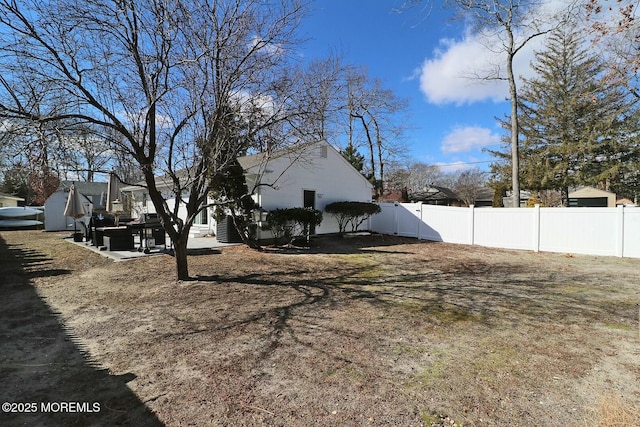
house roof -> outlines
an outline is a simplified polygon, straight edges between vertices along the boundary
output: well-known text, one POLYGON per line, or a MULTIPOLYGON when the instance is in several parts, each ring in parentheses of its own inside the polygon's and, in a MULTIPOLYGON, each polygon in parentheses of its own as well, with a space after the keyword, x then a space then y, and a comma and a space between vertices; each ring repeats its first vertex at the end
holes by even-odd
POLYGON ((1 193, 0 191, 0 198, 9 199, 19 201, 23 201, 26 199, 17 196, 8 194, 6 193, 1 193))
POLYGON ((269 153, 263 152, 245 156, 238 157, 238 161, 244 170, 246 171, 252 168, 263 165, 266 162, 280 158, 289 157, 297 158, 309 150, 310 147, 314 146, 319 143, 310 143, 295 145, 280 149, 269 153))
POLYGON ((476 201, 493 201, 493 196, 494 198, 495 190, 492 188, 488 187, 484 187, 480 189, 476 198, 476 201))
POLYGON ((445 187, 431 185, 426 187, 424 191, 412 193, 408 197, 413 201, 429 201, 450 200, 454 200, 459 201, 460 199, 458 195, 451 190, 445 187))
POLYGON ((614 196, 615 198, 615 193, 610 192, 598 189, 594 187, 585 186, 581 187, 575 189, 569 193, 569 198, 592 197, 605 197, 614 196))
POLYGON ((281 159, 285 159, 293 164, 294 162, 303 161, 315 158, 310 154, 313 149, 320 147, 327 147, 327 150, 332 150, 336 155, 335 157, 347 167, 351 169, 355 176, 358 176, 364 183, 372 188, 374 186, 334 147, 326 141, 321 140, 313 142, 293 145, 270 153, 261 153, 237 158, 240 164, 246 172, 256 168, 266 167, 270 161, 281 159))
MULTIPOLYGON (((315 142, 292 145, 285 148, 268 153, 262 152, 251 155, 238 157, 237 159, 246 174, 252 169, 266 167, 270 161, 281 159, 285 159, 293 163, 298 160, 305 159, 305 155, 309 153, 313 148, 320 146, 325 146, 337 153, 342 162, 354 171, 365 182, 370 186, 372 186, 370 182, 347 161, 332 145, 325 141, 317 141, 315 142)), ((146 187, 146 182, 142 181, 133 185, 120 188, 123 191, 132 191, 139 190, 146 187)), ((168 187, 172 180, 166 175, 155 177, 159 187, 164 182, 168 187)), ((187 177, 186 169, 175 172, 180 178, 187 177)))
POLYGON ((75 185, 76 190, 82 194, 86 196, 97 196, 102 194, 107 191, 107 182, 93 182, 71 181, 65 181, 67 180, 61 182, 57 190, 58 191, 64 191, 66 192, 70 190, 71 185, 75 185))

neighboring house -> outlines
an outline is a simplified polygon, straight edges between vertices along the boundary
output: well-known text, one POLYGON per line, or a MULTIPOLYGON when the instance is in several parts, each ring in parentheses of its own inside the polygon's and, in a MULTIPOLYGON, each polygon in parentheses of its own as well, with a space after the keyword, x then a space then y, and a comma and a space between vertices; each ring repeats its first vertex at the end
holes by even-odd
POLYGON ((91 214, 95 210, 104 210, 107 188, 107 182, 82 182, 62 181, 57 191, 47 198, 45 202, 45 231, 62 231, 74 229, 74 222, 72 218, 64 216, 64 211, 67 201, 69 192, 71 185, 75 185, 76 190, 81 194, 83 200, 83 204, 87 213, 85 217, 78 220, 88 224, 91 214))
POLYGON ((616 195, 617 194, 591 187, 582 187, 570 192, 569 193, 569 207, 616 207, 616 195))
MULTIPOLYGON (((372 184, 361 174, 334 148, 325 141, 294 148, 273 152, 268 155, 258 154, 239 158, 238 161, 245 171, 245 176, 249 189, 256 187, 253 197, 256 202, 263 210, 268 211, 280 208, 309 207, 324 211, 325 205, 338 201, 353 201, 370 202, 372 197, 372 184)), ((132 217, 137 217, 144 213, 155 213, 155 209, 143 187, 129 186, 120 190, 132 193, 132 217)), ((192 228, 192 236, 215 233, 216 228, 211 208, 206 208, 199 216, 192 228)), ((339 231, 337 222, 333 216, 323 212, 323 221, 315 230, 317 234, 335 233, 339 231)), ((259 238, 269 238, 269 233, 259 230, 259 238)), ((173 205, 172 200, 167 200, 169 205, 173 205)), ((181 217, 186 217, 186 212, 182 212, 181 217)))
POLYGON ((20 197, 15 196, 4 193, 0 193, 0 207, 15 207, 19 206, 19 204, 25 201, 25 199, 20 197))
MULTIPOLYGON (((524 190, 520 190, 520 196, 519 207, 526 207, 528 201, 532 196, 532 192, 524 190)), ((513 205, 513 201, 512 197, 513 191, 507 191, 507 196, 503 197, 503 206, 506 208, 510 207, 514 207, 513 205)))
POLYGON ((474 205, 476 207, 493 207, 493 202, 495 191, 493 188, 488 187, 484 187, 479 190, 474 205))
POLYGON ((454 206, 462 206, 463 202, 455 192, 447 188, 433 185, 425 187, 422 191, 409 194, 409 198, 411 202, 420 202, 431 205, 454 206))

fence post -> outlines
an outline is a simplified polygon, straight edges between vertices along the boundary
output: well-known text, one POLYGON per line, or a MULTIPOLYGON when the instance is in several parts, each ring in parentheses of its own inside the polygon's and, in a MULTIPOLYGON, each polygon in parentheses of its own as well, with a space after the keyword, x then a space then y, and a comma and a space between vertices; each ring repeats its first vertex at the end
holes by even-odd
POLYGON ((616 257, 624 257, 624 238, 625 240, 624 231, 624 205, 622 205, 617 207, 616 216, 617 233, 616 246, 616 257))
POLYGON ((540 244, 540 205, 535 203, 534 208, 534 223, 533 227, 534 239, 534 246, 533 248, 534 252, 539 252, 540 244))
POLYGON ((423 204, 421 201, 419 210, 414 210, 417 212, 419 212, 418 218, 417 231, 417 236, 418 240, 421 240, 422 216, 423 209, 422 208, 423 204))
POLYGON ((399 207, 398 209, 399 204, 398 202, 394 202, 394 226, 393 235, 398 235, 398 213, 399 207))
POLYGON ((474 231, 475 213, 475 207, 472 203, 469 207, 470 208, 469 221, 469 243, 470 245, 474 245, 474 237, 475 229, 474 231))

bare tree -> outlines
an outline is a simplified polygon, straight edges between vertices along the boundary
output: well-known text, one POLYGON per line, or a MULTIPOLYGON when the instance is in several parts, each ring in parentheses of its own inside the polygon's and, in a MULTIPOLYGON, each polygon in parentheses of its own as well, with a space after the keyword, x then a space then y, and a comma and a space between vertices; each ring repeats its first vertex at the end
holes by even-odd
POLYGON ((132 156, 142 172, 148 193, 174 246, 178 280, 189 278, 186 249, 189 231, 194 220, 207 201, 209 176, 230 166, 237 156, 247 151, 246 141, 274 143, 279 139, 269 137, 270 130, 285 131, 292 118, 300 115, 289 100, 292 89, 283 76, 289 50, 296 42, 295 31, 305 10, 302 0, 290 0, 266 3, 259 0, 164 1, 160 0, 98 0, 74 1, 0 0, 0 48, 3 53, 0 63, 0 115, 6 118, 28 119, 38 123, 53 123, 65 120, 91 124, 121 137, 114 140, 119 150, 132 156), (27 95, 16 83, 21 76, 36 82, 38 87, 50 88, 52 95, 63 94, 68 103, 58 110, 36 111, 25 101, 27 95), (231 109, 242 111, 251 138, 226 139, 224 127, 231 109), (180 208, 186 208, 186 219, 177 215, 180 208), (176 199, 174 204, 167 203, 168 198, 176 199))
MULTIPOLYGON (((514 65, 514 57, 533 39, 548 33, 558 26, 558 21, 549 16, 545 16, 533 9, 544 2, 537 0, 449 0, 459 7, 465 18, 471 20, 477 32, 485 34, 489 39, 499 39, 498 48, 500 53, 504 55, 504 63, 496 65, 495 69, 487 71, 478 71, 477 78, 488 80, 507 80, 509 88, 509 98, 511 107, 510 116, 511 163, 512 168, 511 176, 513 195, 513 207, 519 207, 520 182, 519 177, 519 146, 518 95, 514 65)), ((492 44, 491 49, 497 48, 492 44)))
POLYGON ((304 120, 297 124, 306 137, 315 140, 325 140, 339 146, 338 140, 343 134, 338 125, 340 112, 344 110, 344 100, 338 95, 344 92, 345 84, 343 77, 344 68, 340 57, 332 55, 324 59, 311 61, 305 68, 299 66, 295 71, 291 84, 296 84, 299 89, 294 95, 301 111, 305 111, 304 120))
POLYGON ((461 199, 467 206, 474 204, 477 199, 486 185, 487 181, 486 173, 477 168, 467 169, 455 174, 454 184, 453 184, 452 188, 461 199))
MULTIPOLYGON (((57 190, 59 179, 64 175, 67 157, 63 148, 65 120, 56 123, 50 122, 39 122, 19 117, 4 117, 0 129, 2 146, 3 166, 8 170, 24 170, 20 175, 25 177, 28 189, 27 204, 33 204, 42 205, 48 196, 57 190)), ((63 107, 64 103, 63 97, 55 94, 50 85, 39 85, 31 79, 20 76, 14 80, 14 90, 22 93, 22 103, 31 111, 38 115, 47 114, 58 111, 63 107)), ((0 87, 8 80, 5 76, 0 75, 0 87)), ((24 70, 23 64, 14 64, 14 68, 24 70)))
POLYGON ((348 133, 349 137, 347 145, 357 147, 365 145, 368 157, 369 178, 373 181, 375 194, 380 195, 384 192, 385 174, 385 165, 388 159, 402 151, 401 147, 402 143, 401 138, 406 127, 404 120, 408 104, 406 100, 398 97, 390 90, 385 88, 379 79, 370 79, 365 69, 358 67, 346 67, 347 106, 349 125, 348 133))
POLYGON ((640 82, 638 72, 640 68, 640 23, 637 17, 640 5, 636 0, 623 0, 617 1, 615 7, 602 0, 586 0, 585 11, 587 21, 592 29, 593 41, 593 47, 600 48, 600 54, 604 59, 609 69, 607 78, 620 82, 635 99, 640 99, 640 82))
POLYGON ((395 162, 391 163, 388 176, 388 187, 394 190, 406 190, 409 194, 423 191, 426 186, 439 182, 442 178, 443 174, 439 166, 417 161, 413 161, 407 164, 395 162))

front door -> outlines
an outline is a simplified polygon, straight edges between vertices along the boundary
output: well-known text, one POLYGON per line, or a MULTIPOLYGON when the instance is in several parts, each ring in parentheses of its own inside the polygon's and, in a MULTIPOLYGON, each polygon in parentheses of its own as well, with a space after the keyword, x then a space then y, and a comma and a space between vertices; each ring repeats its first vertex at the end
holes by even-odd
MULTIPOLYGON (((315 205, 316 193, 314 190, 304 190, 303 199, 305 209, 306 208, 310 208, 315 209, 315 205)), ((314 235, 315 233, 315 226, 312 226, 309 231, 310 235, 314 235)))

